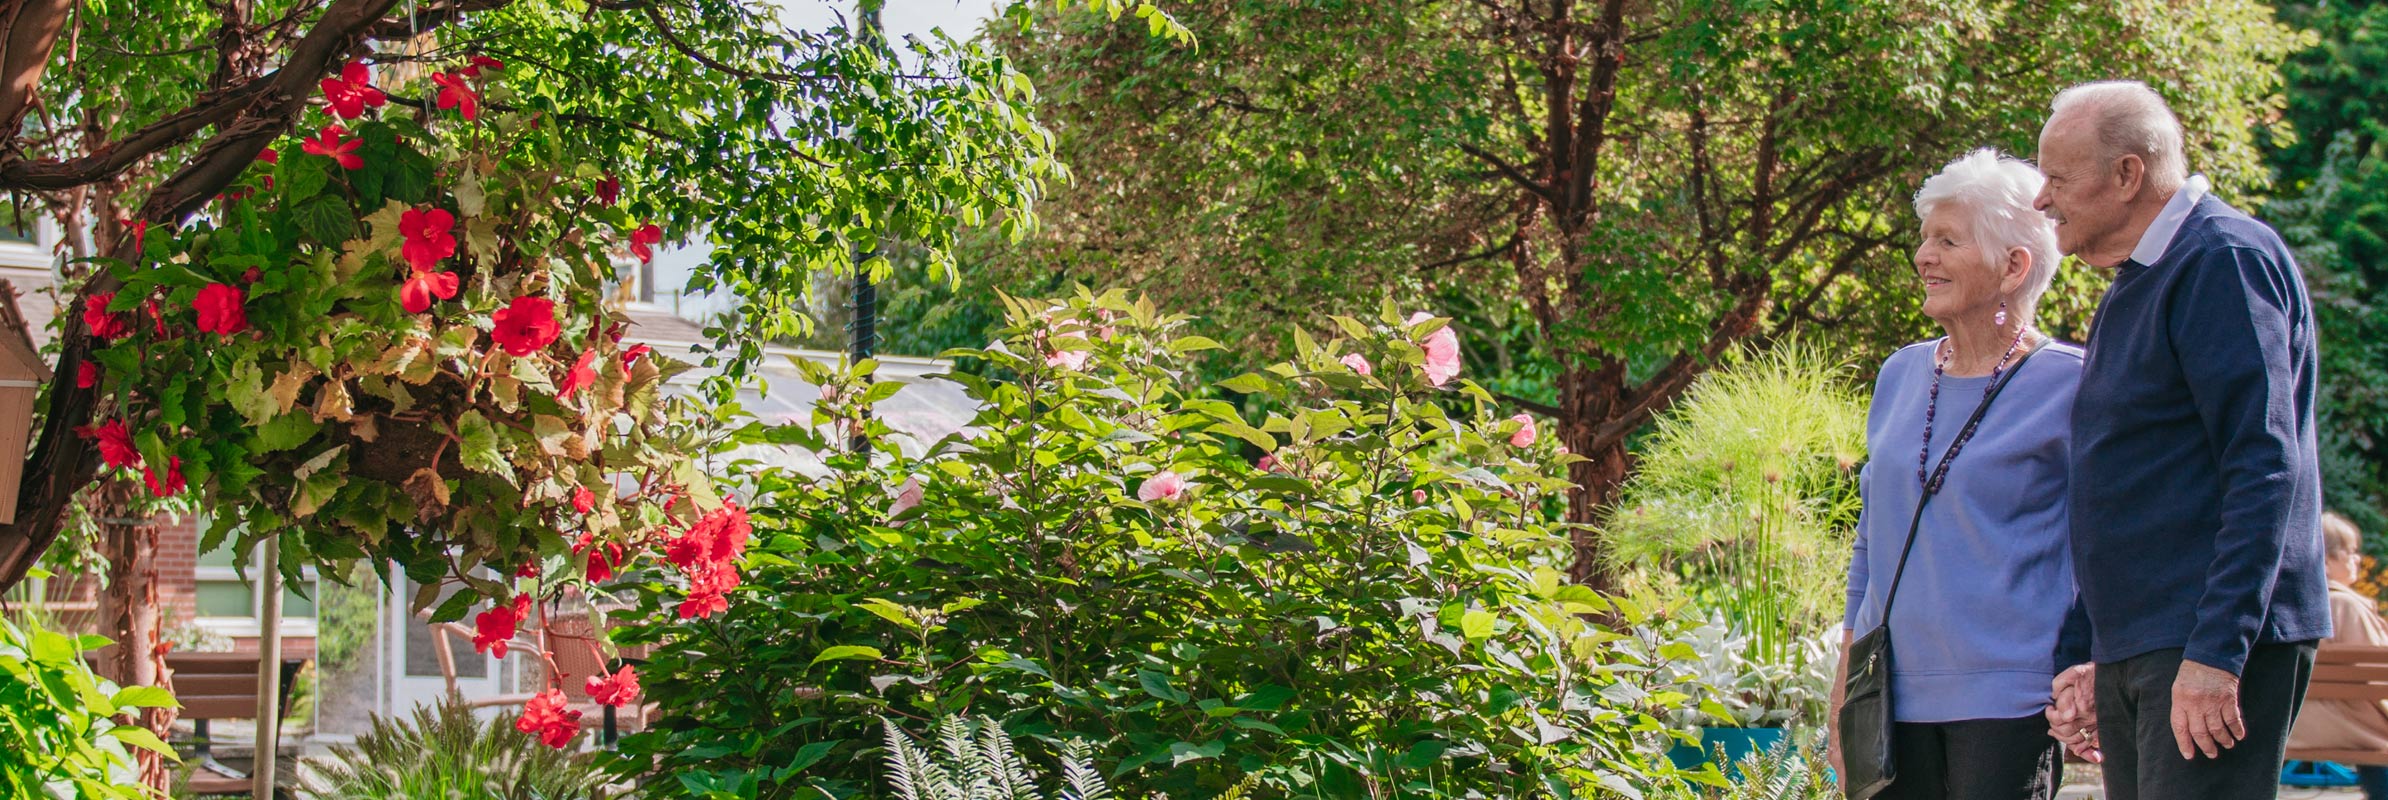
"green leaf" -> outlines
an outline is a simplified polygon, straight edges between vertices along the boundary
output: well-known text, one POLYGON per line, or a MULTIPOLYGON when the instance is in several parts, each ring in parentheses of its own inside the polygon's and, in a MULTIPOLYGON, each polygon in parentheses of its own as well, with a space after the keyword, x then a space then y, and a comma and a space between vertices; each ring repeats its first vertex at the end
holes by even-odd
POLYGON ((1414 770, 1427 768, 1439 760, 1449 748, 1447 743, 1437 740, 1426 740, 1417 743, 1404 755, 1400 762, 1401 768, 1414 770))
POLYGON ((818 664, 829 661, 852 660, 883 660, 883 653, 876 647, 857 645, 840 645, 825 649, 814 658, 811 663, 818 664))
POLYGON ((391 199, 408 204, 421 204, 430 199, 430 191, 435 167, 428 157, 413 148, 401 145, 386 178, 383 193, 391 199))
POLYGON ((1470 609, 1463 614, 1460 625, 1463 636, 1471 641, 1485 639, 1493 634, 1498 618, 1496 614, 1480 609, 1470 609))
POLYGON ((316 197, 329 182, 325 160, 310 158, 291 158, 281 160, 278 165, 277 186, 281 189, 284 206, 294 206, 316 197))
POLYGON ((501 452, 499 435, 493 425, 477 410, 468 410, 458 418, 457 427, 462 463, 469 469, 503 478, 511 483, 517 479, 514 469, 501 452))
POLYGON ((1189 702, 1191 696, 1172 685, 1170 677, 1166 674, 1151 670, 1138 670, 1139 683, 1144 692, 1156 698, 1174 703, 1183 704, 1189 702))
POLYGON ((113 698, 113 702, 120 707, 165 708, 179 708, 180 704, 167 689, 153 686, 133 686, 120 689, 113 698))
POLYGON ((108 731, 107 735, 127 744, 160 754, 171 760, 179 761, 179 757, 175 754, 174 750, 148 729, 130 725, 120 725, 108 731))
POLYGON ((800 772, 825 758, 842 740, 829 740, 809 743, 798 749, 788 762, 779 768, 783 780, 788 776, 800 772))
POLYGON ((870 598, 857 603, 856 607, 892 622, 908 630, 920 631, 921 625, 908 614, 905 607, 880 598, 870 598))
POLYGON ((1218 382, 1219 387, 1242 394, 1266 394, 1274 388, 1274 382, 1268 378, 1255 373, 1246 373, 1218 382))
POLYGON ((298 205, 290 211, 300 230, 319 243, 335 247, 355 236, 355 216, 345 199, 332 195, 321 195, 298 205))
POLYGON ((279 415, 257 429, 262 451, 268 453, 294 449, 312 440, 322 427, 304 410, 294 410, 279 415))
MULTIPOLYGON (((480 599, 478 595, 468 591, 458 591, 449 597, 433 611, 430 618, 430 622, 451 622, 463 619, 471 608, 480 599)), ((426 589, 432 588, 426 585, 426 589)))

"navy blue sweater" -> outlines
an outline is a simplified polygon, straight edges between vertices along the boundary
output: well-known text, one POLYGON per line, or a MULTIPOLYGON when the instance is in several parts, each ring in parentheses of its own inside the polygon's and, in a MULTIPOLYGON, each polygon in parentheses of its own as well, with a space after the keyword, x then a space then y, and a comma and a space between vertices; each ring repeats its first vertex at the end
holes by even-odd
POLYGON ((2078 615, 2060 646, 2060 663, 2113 662, 2161 649, 2184 648, 2183 658, 2237 674, 2255 645, 2322 639, 2332 632, 2319 526, 2320 488, 2315 432, 2316 340, 2308 293, 2286 247, 2273 230, 2208 194, 2196 204, 2159 260, 2145 265, 2126 263, 2117 271, 2094 320, 2073 414, 2071 509, 2072 554, 2088 631, 2082 637, 2078 615))

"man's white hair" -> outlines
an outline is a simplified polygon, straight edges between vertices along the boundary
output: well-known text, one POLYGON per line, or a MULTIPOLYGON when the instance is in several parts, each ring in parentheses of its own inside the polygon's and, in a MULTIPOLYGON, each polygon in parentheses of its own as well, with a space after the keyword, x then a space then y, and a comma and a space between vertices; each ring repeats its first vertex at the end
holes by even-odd
POLYGON ((2161 195, 2169 195, 2188 179, 2183 128, 2161 95, 2144 83, 2136 81, 2102 81, 2075 85, 2059 93, 2052 103, 2051 121, 2077 113, 2088 115, 2080 119, 2093 127, 2100 143, 2102 168, 2125 155, 2139 156, 2145 166, 2148 186, 2161 195))
POLYGON ((1919 221, 1944 208, 1968 221, 1974 239, 1980 243, 1990 269, 2002 273, 2006 254, 2018 246, 2030 253, 2031 263, 2024 282, 2012 299, 2020 318, 2029 321, 2038 301, 2051 284, 2060 256, 2053 220, 2033 207, 2045 179, 2037 169, 2020 159, 2003 156, 1993 148, 1981 148, 1956 159, 1923 183, 1913 200, 1919 221))

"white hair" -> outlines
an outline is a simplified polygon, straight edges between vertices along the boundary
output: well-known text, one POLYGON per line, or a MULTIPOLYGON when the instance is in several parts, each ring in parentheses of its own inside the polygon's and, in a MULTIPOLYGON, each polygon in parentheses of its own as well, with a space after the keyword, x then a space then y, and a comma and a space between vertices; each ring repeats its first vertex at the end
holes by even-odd
POLYGON ((2139 156, 2145 166, 2148 186, 2163 195, 2175 191, 2188 177, 2183 128, 2163 97, 2143 82, 2118 80, 2078 84, 2060 92, 2052 103, 2051 121, 2077 110, 2087 115, 2100 143, 2102 167, 2125 155, 2139 156))
POLYGON ((1945 208, 1969 221, 1972 237, 1981 244, 1989 269, 2002 272, 2006 254, 2016 247, 2023 247, 2032 258, 2025 280, 2011 300, 2023 319, 2029 320, 2037 301, 2050 286, 2060 257, 2053 221, 2033 206, 2045 178, 2030 164, 1984 147, 1956 159, 1922 184, 1913 201, 1919 220, 1945 208))

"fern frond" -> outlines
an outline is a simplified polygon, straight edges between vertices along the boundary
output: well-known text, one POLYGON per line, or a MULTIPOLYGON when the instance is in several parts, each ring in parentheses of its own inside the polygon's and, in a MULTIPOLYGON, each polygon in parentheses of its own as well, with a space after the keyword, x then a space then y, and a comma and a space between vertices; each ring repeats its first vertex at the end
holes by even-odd
POLYGON ((1065 789, 1061 800, 1107 800, 1110 796, 1110 789, 1100 772, 1095 769, 1092 763, 1092 746, 1083 740, 1073 740, 1064 745, 1061 759, 1065 789))
POLYGON ((916 753, 912 745, 910 736, 902 731, 892 720, 882 718, 886 733, 888 769, 898 797, 902 800, 922 800, 923 794, 920 788, 920 783, 924 777, 918 765, 925 761, 925 755, 916 753))

